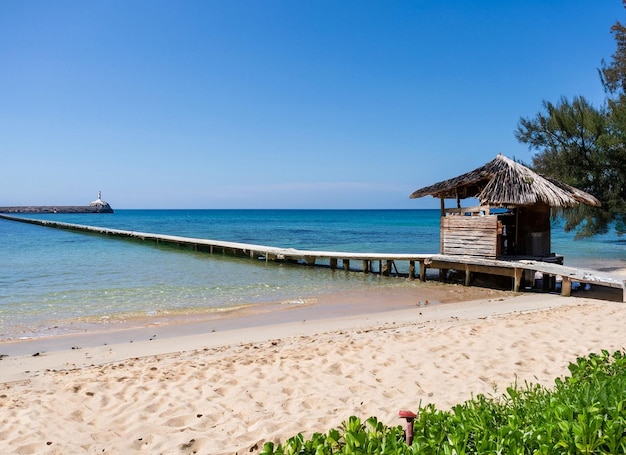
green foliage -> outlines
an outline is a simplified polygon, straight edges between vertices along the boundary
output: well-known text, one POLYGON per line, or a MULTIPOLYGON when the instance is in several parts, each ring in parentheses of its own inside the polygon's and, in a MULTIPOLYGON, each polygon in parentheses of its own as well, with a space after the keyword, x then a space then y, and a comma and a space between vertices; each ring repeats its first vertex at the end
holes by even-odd
POLYGON ((405 445, 402 425, 387 427, 372 416, 364 422, 353 416, 343 423, 341 429, 332 429, 325 434, 317 433, 307 440, 300 433, 279 446, 267 442, 261 453, 265 455, 386 454, 460 455, 465 454, 611 454, 626 453, 626 355, 619 351, 613 354, 604 351, 580 359, 569 365, 570 376, 564 379, 557 378, 553 390, 530 384, 510 386, 502 397, 492 398, 480 395, 447 411, 441 411, 431 404, 420 408, 414 423, 414 438, 412 446, 405 445))
POLYGON ((352 416, 342 424, 341 430, 332 429, 326 434, 315 433, 310 440, 306 440, 299 434, 287 440, 284 445, 275 446, 272 442, 266 443, 261 454, 266 455, 286 455, 299 454, 314 455, 337 454, 389 454, 412 453, 401 451, 409 449, 404 440, 404 433, 401 427, 386 427, 374 417, 370 417, 363 424, 359 418, 352 416))
POLYGON ((612 61, 607 65, 605 61, 602 61, 602 68, 600 74, 603 86, 607 92, 617 96, 623 95, 626 91, 626 28, 618 20, 611 28, 611 32, 614 36, 616 43, 616 50, 612 57, 612 61))
POLYGON ((607 95, 606 105, 599 109, 594 108, 582 97, 574 97, 570 103, 565 97, 555 104, 544 101, 543 110, 533 118, 521 118, 514 136, 537 152, 533 159, 533 165, 538 172, 555 178, 592 194, 602 202, 602 207, 580 207, 563 213, 566 220, 566 231, 577 229, 577 237, 584 237, 607 232, 612 222, 618 234, 626 234, 626 27, 617 22, 611 29, 616 41, 616 50, 609 64, 602 62, 600 77, 607 95))
POLYGON ((579 206, 574 209, 566 210, 562 213, 566 221, 565 230, 569 231, 577 228, 577 236, 584 237, 607 232, 610 223, 617 221, 616 227, 619 233, 623 233, 622 228, 626 203, 626 162, 623 155, 625 148, 617 145, 626 143, 620 139, 613 125, 612 117, 607 109, 596 109, 582 97, 576 97, 570 102, 565 97, 555 104, 544 100, 543 111, 530 119, 520 119, 515 135, 520 142, 528 144, 529 148, 538 151, 533 158, 533 167, 537 172, 549 176, 594 195, 602 202, 602 207, 579 206))
POLYGON ((608 165, 612 172, 614 179, 607 198, 607 205, 614 207, 617 214, 620 210, 622 215, 616 217, 616 229, 621 233, 626 233, 626 91, 626 27, 617 22, 611 29, 616 41, 616 50, 609 65, 603 61, 603 67, 601 71, 602 82, 606 92, 610 95, 607 101, 609 125, 609 133, 606 137, 605 145, 610 152, 608 165))

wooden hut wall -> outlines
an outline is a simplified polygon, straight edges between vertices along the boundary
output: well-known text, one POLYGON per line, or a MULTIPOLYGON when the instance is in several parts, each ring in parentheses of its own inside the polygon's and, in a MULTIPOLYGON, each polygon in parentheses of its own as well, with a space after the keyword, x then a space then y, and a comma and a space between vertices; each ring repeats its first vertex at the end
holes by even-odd
POLYGON ((485 216, 445 216, 441 218, 441 253, 444 254, 477 256, 493 258, 497 257, 498 253, 497 249, 498 241, 497 237, 498 233, 498 220, 496 215, 487 215, 485 216))

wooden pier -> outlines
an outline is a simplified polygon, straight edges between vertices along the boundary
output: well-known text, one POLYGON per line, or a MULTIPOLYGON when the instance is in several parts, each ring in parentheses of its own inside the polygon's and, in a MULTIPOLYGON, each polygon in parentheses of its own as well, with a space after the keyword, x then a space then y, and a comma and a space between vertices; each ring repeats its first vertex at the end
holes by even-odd
POLYGON ((626 300, 626 280, 618 275, 585 269, 575 268, 538 260, 519 259, 515 260, 502 260, 460 255, 424 254, 363 253, 303 250, 224 241, 140 232, 74 224, 47 220, 39 220, 0 214, 0 218, 10 220, 54 228, 174 246, 200 252, 246 258, 268 262, 287 262, 312 266, 323 266, 335 269, 367 273, 377 273, 384 276, 400 276, 396 263, 401 262, 408 263, 408 278, 426 281, 426 270, 431 269, 438 269, 441 275, 450 269, 465 274, 465 285, 470 285, 471 277, 473 273, 511 277, 511 290, 518 292, 522 287, 524 276, 533 275, 537 272, 543 275, 543 282, 547 283, 551 279, 561 277, 561 295, 566 296, 571 295, 572 283, 590 284, 598 286, 621 289, 624 303, 626 300))

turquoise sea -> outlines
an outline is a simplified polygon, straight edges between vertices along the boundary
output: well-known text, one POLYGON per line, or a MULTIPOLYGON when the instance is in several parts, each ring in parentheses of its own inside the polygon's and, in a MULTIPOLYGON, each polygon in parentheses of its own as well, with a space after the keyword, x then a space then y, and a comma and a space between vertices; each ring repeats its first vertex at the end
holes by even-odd
MULTIPOLYGON (((403 280, 370 274, 334 272, 324 268, 314 268, 239 259, 49 228, 0 219, 0 340, 63 333, 75 322, 113 323, 131 317, 214 311, 269 302, 295 302, 324 293, 341 292, 368 286, 393 286, 403 280)), ((102 227, 302 249, 360 252, 399 253, 436 253, 439 249, 439 210, 118 210, 113 214, 77 214, 33 215, 29 217, 102 227)), ((599 270, 626 267, 626 240, 613 233, 575 242, 572 234, 565 234, 557 222, 552 232, 553 251, 565 255, 565 264, 599 270)))

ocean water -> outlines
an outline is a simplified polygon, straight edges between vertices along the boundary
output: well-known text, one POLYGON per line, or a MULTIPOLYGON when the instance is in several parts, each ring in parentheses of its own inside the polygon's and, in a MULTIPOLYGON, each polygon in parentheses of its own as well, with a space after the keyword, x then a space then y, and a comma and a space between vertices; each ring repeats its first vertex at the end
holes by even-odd
MULTIPOLYGON (((0 219, 0 340, 64 332, 74 323, 113 323, 133 317, 216 311, 248 305, 272 302, 296 303, 323 293, 348 291, 369 286, 393 286, 403 281, 374 274, 354 273, 226 257, 89 234, 66 231, 0 219)), ((303 249, 361 252, 396 253, 435 253, 439 251, 439 210, 119 210, 112 214, 77 214, 33 215, 29 217, 102 227, 303 249)), ((626 240, 611 233, 588 240, 574 241, 573 234, 565 234, 557 222, 552 233, 553 251, 566 255, 566 265, 583 266, 600 270, 626 266, 626 240)))

